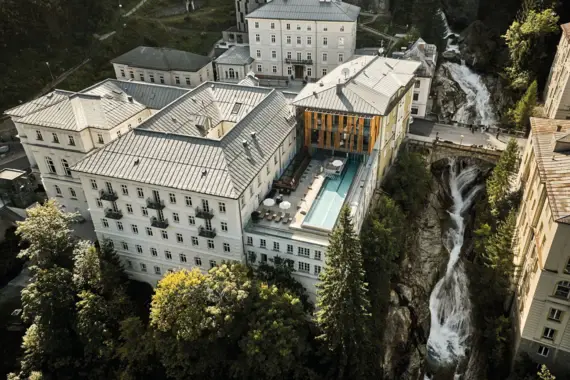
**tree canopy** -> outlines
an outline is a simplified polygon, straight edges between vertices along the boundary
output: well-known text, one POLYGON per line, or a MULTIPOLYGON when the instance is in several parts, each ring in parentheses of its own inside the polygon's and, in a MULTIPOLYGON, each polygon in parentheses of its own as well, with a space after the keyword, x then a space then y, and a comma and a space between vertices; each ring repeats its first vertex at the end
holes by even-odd
POLYGON ((487 189, 489 205, 491 206, 491 213, 496 216, 500 213, 507 200, 509 195, 513 192, 513 181, 516 175, 519 163, 519 148, 515 139, 510 139, 506 148, 501 155, 495 167, 491 176, 487 181, 487 189))

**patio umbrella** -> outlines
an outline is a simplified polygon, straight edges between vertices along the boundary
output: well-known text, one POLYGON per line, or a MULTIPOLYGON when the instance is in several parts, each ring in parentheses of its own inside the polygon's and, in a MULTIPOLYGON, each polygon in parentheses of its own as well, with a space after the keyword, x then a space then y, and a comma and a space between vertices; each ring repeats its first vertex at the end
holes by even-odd
POLYGON ((333 166, 335 167, 339 167, 343 165, 343 162, 340 160, 334 160, 332 163, 333 166))
POLYGON ((284 201, 279 204, 279 208, 285 210, 289 209, 291 207, 291 203, 287 201, 284 201))
POLYGON ((275 200, 271 198, 268 198, 263 201, 264 206, 270 207, 275 205, 275 200))

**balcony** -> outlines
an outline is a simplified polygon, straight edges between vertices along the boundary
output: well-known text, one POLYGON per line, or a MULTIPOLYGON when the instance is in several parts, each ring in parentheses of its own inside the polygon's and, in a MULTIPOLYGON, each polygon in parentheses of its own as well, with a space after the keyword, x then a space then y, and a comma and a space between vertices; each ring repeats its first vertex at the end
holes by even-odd
POLYGON ((215 228, 210 230, 207 229, 202 226, 200 226, 199 229, 199 236, 200 236, 208 238, 215 238, 217 234, 215 228))
POLYGON ((104 190, 100 190, 99 195, 100 193, 100 199, 112 202, 115 202, 118 198, 118 196, 116 192, 114 191, 104 190))
POLYGON ((211 209, 206 210, 198 207, 196 209, 196 217, 204 219, 212 219, 214 215, 211 209))
POLYGON ((290 64, 298 64, 307 65, 311 65, 313 64, 312 59, 294 59, 286 58, 285 61, 285 63, 290 64))
POLYGON ((168 220, 166 219, 161 220, 156 217, 152 217, 151 220, 151 226, 154 227, 162 229, 166 229, 169 225, 168 220))
POLYGON ((122 218, 123 216, 123 214, 121 210, 114 210, 110 208, 106 208, 108 209, 105 209, 105 217, 108 218, 118 220, 122 218))
POLYGON ((157 201, 157 200, 149 198, 148 197, 146 201, 147 205, 147 208, 156 210, 160 210, 164 209, 165 205, 164 206, 164 201, 160 200, 157 201))

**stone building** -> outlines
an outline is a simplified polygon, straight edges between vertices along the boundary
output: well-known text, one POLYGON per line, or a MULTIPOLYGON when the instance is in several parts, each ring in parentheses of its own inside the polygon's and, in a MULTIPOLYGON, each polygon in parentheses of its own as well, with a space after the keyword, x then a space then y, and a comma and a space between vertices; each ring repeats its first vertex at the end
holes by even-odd
POLYGON ((544 91, 546 117, 553 119, 570 119, 570 23, 561 25, 562 34, 552 66, 548 81, 544 91))

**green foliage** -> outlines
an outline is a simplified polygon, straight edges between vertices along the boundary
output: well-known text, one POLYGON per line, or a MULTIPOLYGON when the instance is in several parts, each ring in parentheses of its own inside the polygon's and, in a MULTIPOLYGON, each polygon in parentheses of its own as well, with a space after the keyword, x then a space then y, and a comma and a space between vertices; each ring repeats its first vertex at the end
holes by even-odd
POLYGON ((424 207, 431 188, 431 174, 426 165, 424 158, 418 153, 402 150, 399 154, 397 159, 393 167, 388 174, 385 180, 384 188, 399 205, 406 214, 409 220, 415 220, 424 207))
MULTIPOLYGON (((505 361, 509 356, 510 343, 512 320, 507 317, 502 315, 497 318, 487 320, 490 324, 484 332, 489 335, 485 336, 487 344, 492 347, 487 356, 488 358, 488 363, 489 371, 496 374, 501 373, 505 374, 505 361)), ((504 378, 504 375, 499 377, 504 378)))
POLYGON ((4 241, 0 242, 0 286, 8 282, 16 275, 20 272, 23 264, 23 260, 18 258, 18 255, 21 249, 25 249, 26 247, 15 233, 16 229, 15 227, 10 227, 5 231, 4 241))
POLYGON ((518 158, 519 148, 515 139, 511 139, 508 143, 506 148, 496 165, 491 176, 487 181, 487 191, 489 204, 491 207, 491 213, 496 217, 501 211, 501 205, 503 205, 512 191, 512 183, 516 175, 516 172, 518 168, 518 158))
POLYGON ((555 376, 551 374, 547 367, 543 364, 541 367, 540 371, 538 373, 538 378, 541 380, 555 380, 556 378, 555 376))
POLYGON ((321 275, 321 281, 318 285, 318 296, 316 318, 316 322, 322 331, 320 338, 324 340, 333 357, 337 358, 334 369, 335 377, 340 378, 361 379, 368 378, 366 356, 370 347, 369 341, 370 308, 367 285, 364 280, 364 272, 359 240, 355 233, 349 209, 345 206, 341 211, 338 222, 330 237, 326 255, 326 269, 321 275))
POLYGON ((483 256, 485 265, 493 270, 497 277, 501 282, 497 284, 501 288, 506 289, 510 286, 513 274, 515 269, 513 261, 514 255, 512 248, 513 239, 516 226, 516 211, 512 211, 503 222, 499 224, 497 231, 487 239, 485 246, 485 252, 483 256))
POLYGON ((532 117, 532 113, 537 102, 537 82, 535 79, 531 84, 526 91, 524 95, 517 103, 514 108, 510 109, 508 113, 512 123, 515 125, 518 130, 524 131, 528 128, 530 115, 532 117))

